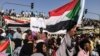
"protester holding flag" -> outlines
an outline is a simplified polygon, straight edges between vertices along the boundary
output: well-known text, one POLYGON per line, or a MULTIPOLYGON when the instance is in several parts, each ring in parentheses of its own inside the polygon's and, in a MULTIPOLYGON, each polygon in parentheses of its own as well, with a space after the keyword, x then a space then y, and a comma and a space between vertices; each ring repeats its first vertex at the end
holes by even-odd
POLYGON ((64 37, 62 42, 55 54, 55 56, 73 56, 74 50, 75 49, 71 46, 72 40, 72 38, 75 34, 76 33, 78 24, 82 23, 80 21, 82 18, 83 11, 82 10, 84 9, 84 5, 81 9, 81 0, 72 0, 71 2, 64 5, 60 7, 49 12, 49 17, 50 15, 49 19, 46 20, 46 26, 47 24, 46 30, 48 30, 50 32, 56 32, 60 30, 66 30, 66 34, 65 37, 64 37))
POLYGON ((64 36, 63 40, 56 53, 55 56, 73 56, 74 50, 73 45, 72 47, 72 42, 71 44, 72 40, 71 42, 73 36, 74 36, 77 30, 75 29, 77 29, 76 22, 70 21, 72 23, 68 24, 70 25, 68 29, 67 27, 67 31, 65 37, 64 36), (62 50, 63 50, 63 51, 62 52, 62 50))
POLYGON ((7 56, 7 55, 6 51, 10 43, 9 40, 5 39, 4 37, 0 36, 0 56, 7 56))

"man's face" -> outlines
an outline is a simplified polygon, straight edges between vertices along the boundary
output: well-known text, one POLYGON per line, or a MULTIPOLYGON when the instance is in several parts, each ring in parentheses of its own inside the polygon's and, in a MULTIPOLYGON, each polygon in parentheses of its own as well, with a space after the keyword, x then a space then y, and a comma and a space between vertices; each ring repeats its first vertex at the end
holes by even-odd
POLYGON ((43 51, 43 52, 47 52, 47 48, 45 44, 43 44, 43 49, 42 47, 43 51))
POLYGON ((69 32, 70 36, 74 36, 76 33, 78 26, 75 25, 69 32))
POLYGON ((43 28, 40 28, 41 33, 43 30, 43 28))
POLYGON ((92 49, 90 48, 90 46, 91 48, 90 43, 86 43, 84 47, 85 50, 88 51, 92 49))

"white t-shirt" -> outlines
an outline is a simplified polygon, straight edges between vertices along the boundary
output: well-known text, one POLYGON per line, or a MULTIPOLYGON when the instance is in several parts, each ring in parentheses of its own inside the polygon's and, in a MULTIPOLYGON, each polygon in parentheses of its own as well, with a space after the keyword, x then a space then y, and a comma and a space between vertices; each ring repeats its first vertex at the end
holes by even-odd
POLYGON ((45 56, 43 54, 39 53, 35 53, 30 56, 45 56))

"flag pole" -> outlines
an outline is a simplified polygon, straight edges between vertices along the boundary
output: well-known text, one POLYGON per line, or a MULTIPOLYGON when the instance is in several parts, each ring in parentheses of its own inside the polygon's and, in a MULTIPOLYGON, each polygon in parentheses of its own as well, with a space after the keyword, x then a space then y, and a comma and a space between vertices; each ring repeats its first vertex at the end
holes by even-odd
POLYGON ((77 24, 79 27, 81 25, 82 21, 81 21, 83 16, 85 4, 85 0, 81 0, 81 8, 79 18, 77 24))

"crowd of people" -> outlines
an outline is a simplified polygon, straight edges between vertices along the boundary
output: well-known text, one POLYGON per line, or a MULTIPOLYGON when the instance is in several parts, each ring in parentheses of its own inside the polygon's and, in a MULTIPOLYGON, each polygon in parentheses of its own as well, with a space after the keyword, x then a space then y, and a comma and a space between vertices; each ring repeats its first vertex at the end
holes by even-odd
POLYGON ((87 18, 85 18, 81 21, 83 22, 83 26, 91 26, 100 27, 100 21, 98 20, 87 18))
POLYGON ((42 29, 41 27, 39 32, 34 32, 29 29, 28 29, 23 32, 22 33, 21 28, 16 28, 16 30, 12 30, 11 28, 6 29, 8 30, 3 30, 1 27, 0 32, 0 56, 99 56, 100 54, 100 35, 97 35, 93 33, 86 35, 88 34, 76 34, 77 30, 77 28, 76 23, 70 23, 74 26, 72 26, 66 29, 67 30, 66 34, 58 34, 56 37, 49 34, 50 33, 44 32, 43 31, 43 27, 42 29), (11 52, 9 53, 6 52, 9 48, 10 47, 11 52), (6 46, 6 47, 3 46, 7 45, 6 46), (5 43, 7 44, 2 44, 5 43), (2 48, 3 47, 5 48, 2 48))
MULTIPOLYGON (((0 13, 1 18, 3 15, 16 17, 21 18, 22 17, 26 18, 33 17, 41 17, 47 19, 48 17, 49 16, 45 16, 43 12, 39 12, 35 11, 37 12, 29 11, 21 11, 20 13, 16 13, 15 9, 8 9, 4 10, 1 10, 0 13)), ((87 18, 83 18, 82 21, 83 25, 82 23, 82 26, 91 26, 100 27, 100 21, 98 20, 87 18)), ((0 18, 0 20, 1 20, 1 19, 0 18)))
MULTIPOLYGON (((26 18, 35 17, 41 17, 45 19, 48 19, 48 16, 45 16, 43 12, 39 12, 27 11, 28 10, 24 11, 20 11, 18 14, 15 10, 16 9, 8 9, 4 10, 1 10, 0 13, 0 20, 1 26, 4 26, 5 24, 5 27, 1 27, 0 28, 0 56, 100 56, 100 33, 98 34, 93 33, 91 32, 87 34, 79 33, 79 34, 77 33, 78 29, 79 26, 75 24, 77 24, 77 22, 70 21, 69 26, 66 27, 66 33, 64 34, 56 34, 56 36, 53 35, 48 32, 44 32, 42 27, 41 29, 40 27, 40 31, 36 32, 33 31, 29 29, 27 29, 24 31, 21 30, 23 29, 19 27, 14 30, 11 28, 6 24, 4 23, 7 21, 5 21, 3 16, 9 16, 13 18, 11 19, 19 18, 21 20, 20 18, 22 18, 22 20, 26 18), (8 26, 7 29, 6 26, 8 26), (6 28, 5 30, 4 28, 5 28, 6 28)), ((89 19, 83 19, 82 22, 82 26, 93 26, 99 28, 100 28, 100 21, 89 19)), ((76 14, 80 13, 77 11, 76 13, 74 9, 78 9, 73 6, 80 5, 79 3, 77 4, 78 1, 74 3, 74 1, 71 1, 73 2, 67 4, 68 6, 69 7, 71 5, 70 9, 73 9, 74 14, 71 14, 72 15, 73 15, 72 19, 73 18, 75 13, 76 14), (72 7, 74 8, 71 8, 72 7)), ((54 10, 58 12, 59 15, 59 12, 58 10, 54 10)), ((64 12, 64 11, 59 11, 61 12, 65 13, 64 12)), ((68 7, 68 11, 69 9, 68 7)), ((54 13, 55 15, 55 12, 54 13)))
POLYGON ((0 11, 0 15, 12 16, 17 17, 27 17, 25 18, 30 17, 38 17, 47 18, 47 16, 45 16, 43 12, 39 12, 35 11, 37 12, 29 11, 22 11, 24 10, 20 11, 22 12, 16 13, 15 9, 5 9, 7 10, 2 10, 0 11))

